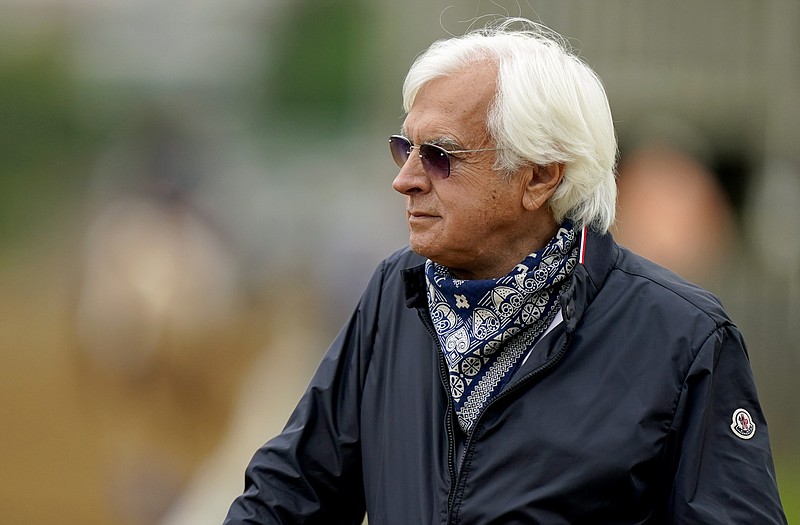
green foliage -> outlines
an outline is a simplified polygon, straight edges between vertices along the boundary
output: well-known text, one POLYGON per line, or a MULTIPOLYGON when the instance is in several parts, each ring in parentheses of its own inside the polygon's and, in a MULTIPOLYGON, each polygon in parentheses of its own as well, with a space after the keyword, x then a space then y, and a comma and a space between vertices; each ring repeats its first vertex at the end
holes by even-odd
POLYGON ((789 524, 800 524, 800 458, 795 458, 775 457, 778 483, 782 501, 786 515, 789 524))
POLYGON ((88 141, 71 104, 71 82, 60 62, 57 44, 47 41, 23 49, 6 45, 0 56, 0 243, 30 235, 61 203, 65 193, 78 183, 73 170, 76 158, 76 150, 88 141))
POLYGON ((355 1, 337 1, 315 2, 305 1, 294 5, 280 38, 273 39, 282 46, 275 51, 276 60, 272 74, 269 105, 274 107, 283 117, 339 122, 345 119, 359 101, 358 93, 365 82, 359 76, 361 64, 369 50, 364 38, 365 8, 355 1))

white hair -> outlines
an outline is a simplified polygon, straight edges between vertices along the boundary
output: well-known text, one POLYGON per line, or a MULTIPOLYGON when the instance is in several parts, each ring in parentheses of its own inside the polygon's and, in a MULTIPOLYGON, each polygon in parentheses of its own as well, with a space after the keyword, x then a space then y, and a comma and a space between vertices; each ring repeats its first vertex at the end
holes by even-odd
POLYGON ((617 157, 617 143, 607 96, 597 74, 577 56, 563 37, 541 24, 524 19, 512 18, 469 32, 463 36, 437 41, 417 58, 408 72, 403 87, 404 111, 409 112, 420 89, 431 80, 452 74, 486 60, 492 61, 498 67, 498 86, 495 98, 487 116, 487 128, 499 151, 495 168, 508 174, 528 163, 544 166, 552 163, 564 164, 564 178, 550 201, 549 206, 557 223, 569 218, 577 227, 588 226, 604 234, 614 221, 616 204, 615 168, 617 157), (522 24, 522 29, 511 29, 516 24, 522 24))

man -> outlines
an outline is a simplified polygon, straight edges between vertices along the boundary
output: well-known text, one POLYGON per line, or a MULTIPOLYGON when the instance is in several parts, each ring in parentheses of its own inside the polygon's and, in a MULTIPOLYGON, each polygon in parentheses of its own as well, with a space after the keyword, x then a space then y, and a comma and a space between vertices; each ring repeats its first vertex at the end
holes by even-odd
POLYGON ((358 524, 366 513, 371 524, 681 524, 786 523, 777 491, 766 426, 740 334, 712 295, 616 245, 607 231, 614 219, 616 142, 607 99, 599 79, 553 33, 535 24, 511 20, 461 37, 437 42, 415 61, 402 89, 407 116, 401 134, 390 138, 390 149, 400 169, 392 187, 406 197, 410 244, 380 264, 351 319, 333 343, 283 432, 258 451, 247 469, 246 490, 233 504, 225 524, 311 523, 358 524), (521 22, 527 29, 514 32, 509 26, 521 22))

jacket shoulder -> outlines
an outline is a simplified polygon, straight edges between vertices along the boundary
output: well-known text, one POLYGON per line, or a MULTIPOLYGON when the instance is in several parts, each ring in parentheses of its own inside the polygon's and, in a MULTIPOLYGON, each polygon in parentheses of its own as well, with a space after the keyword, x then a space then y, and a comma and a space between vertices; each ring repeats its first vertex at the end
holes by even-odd
POLYGON ((705 316, 717 326, 727 324, 731 322, 720 301, 713 293, 689 281, 675 273, 635 253, 624 247, 619 246, 619 254, 613 271, 622 275, 629 290, 635 290, 639 293, 646 293, 668 308, 672 308, 674 315, 678 315, 682 312, 692 315, 700 315, 705 316))

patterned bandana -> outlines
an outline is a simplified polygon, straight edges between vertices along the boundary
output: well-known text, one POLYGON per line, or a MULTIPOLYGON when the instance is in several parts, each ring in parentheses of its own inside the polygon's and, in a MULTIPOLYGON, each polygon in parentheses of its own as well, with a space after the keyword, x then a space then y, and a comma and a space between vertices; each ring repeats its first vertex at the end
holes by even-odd
POLYGON ((561 227, 552 240, 542 249, 529 255, 505 277, 487 280, 457 280, 446 267, 428 260, 426 264, 427 295, 430 312, 448 367, 451 392, 459 423, 464 432, 470 432, 478 416, 491 399, 500 392, 512 376, 525 354, 546 330, 560 308, 558 298, 568 285, 568 280, 577 262, 576 233, 568 220, 561 227))

